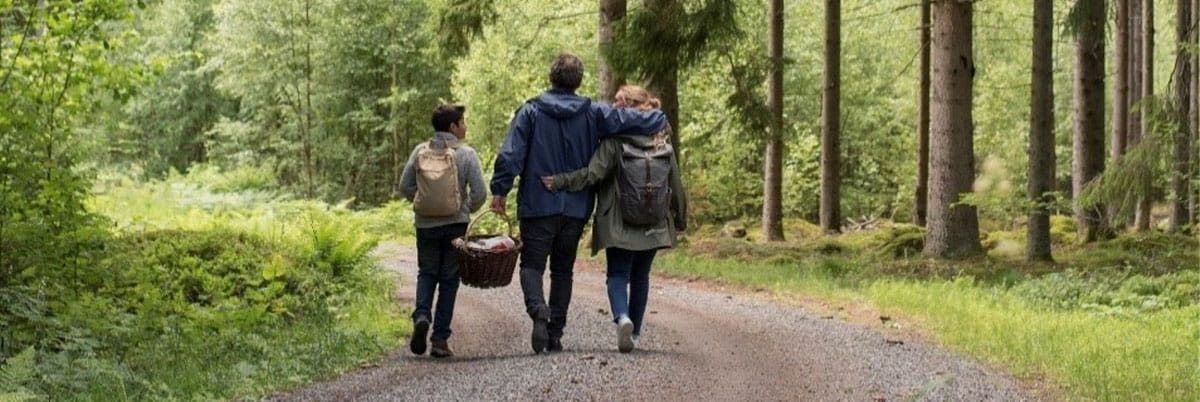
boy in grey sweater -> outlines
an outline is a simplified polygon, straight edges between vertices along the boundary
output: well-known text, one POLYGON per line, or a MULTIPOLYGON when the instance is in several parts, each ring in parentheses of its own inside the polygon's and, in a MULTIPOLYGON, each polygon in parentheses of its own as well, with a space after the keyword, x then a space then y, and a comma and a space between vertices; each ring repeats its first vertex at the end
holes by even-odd
POLYGON ((410 350, 417 355, 425 354, 426 342, 432 319, 433 332, 429 339, 431 345, 430 356, 447 357, 454 355, 447 342, 451 334, 450 326, 459 282, 459 266, 452 240, 465 235, 471 213, 482 207, 487 193, 480 162, 475 150, 461 142, 466 137, 467 127, 462 106, 442 105, 433 110, 432 123, 435 132, 429 142, 417 145, 408 159, 400 183, 400 192, 408 201, 413 201, 418 191, 417 162, 420 152, 428 146, 437 149, 453 148, 461 201, 458 213, 449 216, 433 217, 416 215, 418 262, 418 274, 416 286, 416 305, 413 313, 414 329, 410 343, 410 350), (436 310, 434 306, 435 290, 437 294, 436 310))

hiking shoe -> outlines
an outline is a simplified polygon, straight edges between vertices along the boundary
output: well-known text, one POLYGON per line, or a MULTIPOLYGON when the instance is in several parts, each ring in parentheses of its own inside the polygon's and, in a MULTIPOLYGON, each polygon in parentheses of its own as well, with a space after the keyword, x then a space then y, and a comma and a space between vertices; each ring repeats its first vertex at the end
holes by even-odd
POLYGON ((547 352, 563 352, 563 347, 561 342, 561 338, 550 338, 547 348, 547 352))
POLYGON ((437 358, 441 358, 452 357, 454 354, 450 348, 446 340, 432 340, 431 345, 430 356, 437 358))
POLYGON ((410 351, 414 354, 419 355, 423 355, 426 351, 427 346, 426 343, 430 322, 428 317, 424 316, 420 316, 414 319, 414 329, 410 341, 410 351))
POLYGON ((533 322, 531 338, 531 346, 535 354, 540 353, 546 350, 549 341, 548 328, 548 320, 534 318, 533 322))
POLYGON ((617 323, 618 348, 621 353, 629 353, 634 349, 633 332, 633 328, 634 326, 631 320, 626 316, 622 316, 617 323))

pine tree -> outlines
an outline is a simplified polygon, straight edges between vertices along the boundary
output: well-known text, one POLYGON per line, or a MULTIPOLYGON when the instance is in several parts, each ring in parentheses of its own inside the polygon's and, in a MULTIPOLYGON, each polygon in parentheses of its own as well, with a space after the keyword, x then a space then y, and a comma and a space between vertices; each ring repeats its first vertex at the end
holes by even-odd
POLYGON ((840 231, 841 215, 840 210, 840 84, 841 32, 840 28, 841 10, 840 0, 825 0, 825 9, 824 84, 823 89, 821 144, 821 186, 819 216, 820 226, 826 233, 835 233, 840 231))
POLYGON ((1052 261, 1048 202, 1052 200, 1046 194, 1053 191, 1055 160, 1054 141, 1052 47, 1053 0, 1034 0, 1034 31, 1032 64, 1031 119, 1029 142, 1028 196, 1039 204, 1029 217, 1027 237, 1027 259, 1033 261, 1052 261))
POLYGON ((937 0, 933 6, 931 128, 931 172, 928 219, 928 231, 924 252, 927 256, 951 258, 980 254, 982 250, 979 238, 978 219, 975 207, 959 203, 961 195, 972 190, 974 178, 973 125, 972 114, 973 80, 975 72, 972 37, 973 21, 973 3, 954 0, 937 0))

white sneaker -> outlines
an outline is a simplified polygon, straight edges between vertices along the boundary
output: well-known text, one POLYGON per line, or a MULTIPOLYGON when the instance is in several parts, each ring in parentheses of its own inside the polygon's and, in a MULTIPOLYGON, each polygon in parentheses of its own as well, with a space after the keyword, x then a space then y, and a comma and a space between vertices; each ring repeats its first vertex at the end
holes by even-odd
POLYGON ((635 347, 634 341, 632 336, 633 328, 634 327, 632 322, 627 316, 622 316, 618 322, 618 348, 621 353, 630 353, 635 347))

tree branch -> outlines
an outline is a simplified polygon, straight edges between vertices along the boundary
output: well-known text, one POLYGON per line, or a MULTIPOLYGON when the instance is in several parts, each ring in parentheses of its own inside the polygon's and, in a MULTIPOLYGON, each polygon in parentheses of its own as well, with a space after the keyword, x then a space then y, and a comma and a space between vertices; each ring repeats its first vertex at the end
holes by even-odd
MULTIPOLYGON (((0 82, 0 91, 7 91, 7 85, 12 75, 14 66, 17 58, 18 58, 23 54, 29 31, 30 22, 33 16, 29 18, 23 18, 23 25, 21 31, 21 38, 16 52, 13 56, 7 68, 4 69, 5 76, 0 82)), ((12 105, 11 103, 8 108, 11 109, 12 105)))

